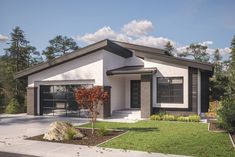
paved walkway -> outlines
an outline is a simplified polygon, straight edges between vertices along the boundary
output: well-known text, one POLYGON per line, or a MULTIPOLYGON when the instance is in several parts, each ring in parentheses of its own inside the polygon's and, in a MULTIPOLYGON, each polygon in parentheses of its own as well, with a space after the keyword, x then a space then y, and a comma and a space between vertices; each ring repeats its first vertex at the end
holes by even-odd
MULTIPOLYGON (((49 142, 42 142, 38 141, 24 140, 25 137, 38 135, 44 133, 47 129, 50 123, 56 120, 60 120, 67 121, 71 122, 76 125, 80 125, 89 122, 85 119, 74 118, 58 117, 44 117, 46 116, 41 117, 27 116, 24 113, 23 114, 13 116, 3 115, 0 116, 0 153, 8 152, 13 153, 18 153, 11 155, 23 154, 28 155, 50 157, 112 157, 120 157, 124 156, 141 157, 180 157, 175 155, 168 155, 157 153, 150 153, 138 151, 128 151, 117 149, 109 149, 98 147, 91 147, 78 145, 66 144, 55 143, 49 142)), ((12 154, 8 154, 9 156, 12 154)))

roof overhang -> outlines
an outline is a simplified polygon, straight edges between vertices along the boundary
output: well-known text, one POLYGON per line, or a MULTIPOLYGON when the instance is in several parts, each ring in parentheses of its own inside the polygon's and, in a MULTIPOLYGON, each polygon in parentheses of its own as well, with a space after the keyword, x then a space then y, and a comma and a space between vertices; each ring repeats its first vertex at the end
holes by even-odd
POLYGON ((133 44, 124 42, 116 41, 112 41, 115 43, 125 48, 136 51, 146 52, 150 52, 156 54, 160 54, 164 55, 173 56, 169 54, 169 52, 165 51, 167 50, 156 48, 150 47, 141 45, 133 44))
POLYGON ((181 65, 190 67, 197 68, 203 70, 209 71, 213 71, 213 65, 209 63, 200 62, 193 60, 182 58, 180 58, 172 56, 168 56, 166 55, 153 53, 149 52, 145 52, 135 51, 135 55, 142 58, 145 58, 158 60, 169 63, 181 65))
POLYGON ((209 63, 201 62, 189 59, 181 58, 170 55, 166 50, 157 48, 150 47, 139 45, 124 42, 114 41, 113 42, 127 49, 134 50, 136 56, 140 57, 141 58, 145 58, 154 59, 162 61, 169 63, 177 64, 200 69, 203 70, 209 71, 213 73, 213 65, 209 63))
POLYGON ((109 76, 112 75, 118 75, 133 74, 153 74, 157 72, 157 68, 153 67, 154 68, 150 67, 152 68, 144 68, 144 66, 123 66, 125 67, 121 67, 116 69, 109 70, 105 73, 109 76))
POLYGON ((120 45, 114 43, 107 39, 87 46, 83 48, 77 50, 71 53, 65 55, 48 61, 34 66, 21 71, 17 72, 14 77, 17 79, 18 78, 22 78, 27 76, 41 71, 52 67, 69 61, 80 57, 94 52, 98 50, 104 49, 105 50, 120 56, 126 58, 128 58, 132 56, 132 52, 129 50, 120 46, 120 45))

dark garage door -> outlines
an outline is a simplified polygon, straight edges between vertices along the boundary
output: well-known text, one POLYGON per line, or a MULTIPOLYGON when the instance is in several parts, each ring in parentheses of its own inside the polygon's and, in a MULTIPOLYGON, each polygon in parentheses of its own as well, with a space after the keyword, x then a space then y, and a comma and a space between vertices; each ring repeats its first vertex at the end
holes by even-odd
MULTIPOLYGON (((81 117, 85 116, 84 113, 84 112, 82 114, 79 106, 75 100, 74 91, 79 88, 83 86, 90 86, 88 85, 41 85, 40 88, 40 114, 54 115, 67 116, 77 116, 81 117)), ((86 110, 81 110, 84 111, 85 111, 86 110)))

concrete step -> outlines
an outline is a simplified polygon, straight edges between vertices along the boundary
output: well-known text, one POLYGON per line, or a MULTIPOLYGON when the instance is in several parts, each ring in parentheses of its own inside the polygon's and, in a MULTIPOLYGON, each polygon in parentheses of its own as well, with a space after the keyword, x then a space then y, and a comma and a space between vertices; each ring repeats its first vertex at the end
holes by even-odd
POLYGON ((129 114, 121 113, 114 113, 111 115, 119 115, 124 117, 131 116, 140 116, 141 114, 140 113, 136 114, 138 113, 133 114, 129 114))
POLYGON ((136 120, 141 119, 141 114, 140 110, 131 110, 125 109, 123 110, 116 110, 112 112, 112 118, 124 119, 131 120, 136 120))
POLYGON ((142 118, 140 117, 126 117, 114 115, 115 116, 110 117, 113 119, 120 119, 133 120, 140 120, 142 118))
POLYGON ((117 110, 113 111, 113 114, 140 114, 141 113, 140 110, 117 110))

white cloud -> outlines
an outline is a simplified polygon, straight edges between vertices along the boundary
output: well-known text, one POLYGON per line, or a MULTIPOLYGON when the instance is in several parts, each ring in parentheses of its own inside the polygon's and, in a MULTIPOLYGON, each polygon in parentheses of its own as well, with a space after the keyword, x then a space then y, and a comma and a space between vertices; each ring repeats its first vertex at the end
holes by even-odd
POLYGON ((186 46, 181 46, 176 48, 176 52, 179 53, 185 52, 187 48, 189 45, 184 45, 186 46))
POLYGON ((198 43, 202 45, 204 46, 208 46, 213 44, 213 41, 206 41, 198 43))
POLYGON ((94 33, 89 33, 82 36, 78 36, 74 38, 81 41, 82 41, 89 44, 102 40, 107 38, 112 39, 116 38, 117 35, 110 27, 106 26, 98 30, 94 33))
MULTIPOLYGON (((230 48, 226 47, 224 48, 219 48, 219 51, 223 59, 224 60, 230 59, 229 58, 231 50, 230 48)), ((209 48, 208 47, 207 52, 211 57, 212 58, 213 58, 214 52, 217 50, 215 49, 209 48)))
POLYGON ((104 39, 108 39, 121 41, 125 41, 127 42, 131 40, 131 38, 126 35, 121 33, 117 33, 110 28, 111 27, 105 26, 93 33, 89 33, 82 36, 78 36, 74 37, 74 39, 90 44, 104 39))
POLYGON ((130 22, 129 23, 124 25, 122 29, 122 31, 126 34, 130 36, 136 37, 140 37, 141 36, 146 35, 153 29, 153 25, 151 21, 146 20, 142 20, 138 21, 134 20, 130 22))
POLYGON ((230 56, 231 49, 227 47, 223 48, 219 48, 219 50, 221 54, 223 57, 223 59, 228 60, 230 56))
POLYGON ((5 43, 8 39, 8 37, 1 34, 0 35, 0 42, 5 43))
POLYGON ((148 31, 150 31, 153 27, 152 22, 147 20, 138 21, 134 20, 128 23, 129 24, 124 25, 121 32, 117 32, 111 29, 110 27, 106 26, 99 29, 95 32, 93 33, 89 33, 82 36, 78 36, 74 37, 74 39, 90 44, 104 39, 108 39, 133 43, 147 46, 163 48, 165 44, 169 41, 175 46, 176 44, 175 42, 169 39, 162 37, 158 37, 147 35, 148 31))
MULTIPOLYGON (((168 41, 170 41, 173 46, 175 47, 175 51, 174 52, 175 54, 186 51, 186 48, 190 45, 181 45, 174 41, 170 39, 163 37, 157 37, 152 35, 148 35, 149 32, 153 29, 153 25, 151 21, 146 20, 138 21, 134 20, 124 25, 120 31, 116 31, 112 29, 108 26, 105 26, 97 30, 96 32, 92 33, 88 33, 84 35, 75 37, 73 38, 77 40, 89 44, 94 43, 101 40, 106 39, 108 39, 120 41, 127 42, 135 44, 143 45, 152 47, 163 48, 168 41)), ((209 48, 212 44, 213 46, 213 41, 202 41, 204 42, 199 42, 197 43, 208 47, 207 51, 211 57, 216 49, 209 48)), ((228 59, 229 58, 230 48, 226 47, 224 48, 219 48, 220 52, 224 59, 228 59)))
POLYGON ((139 44, 139 45, 143 45, 153 47, 163 48, 166 44, 169 40, 170 41, 172 45, 176 45, 174 41, 172 41, 169 39, 162 37, 146 36, 144 36, 133 40, 132 43, 139 44))

